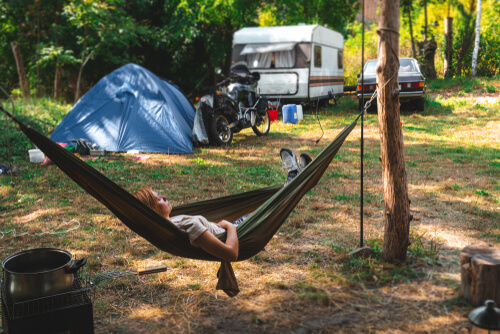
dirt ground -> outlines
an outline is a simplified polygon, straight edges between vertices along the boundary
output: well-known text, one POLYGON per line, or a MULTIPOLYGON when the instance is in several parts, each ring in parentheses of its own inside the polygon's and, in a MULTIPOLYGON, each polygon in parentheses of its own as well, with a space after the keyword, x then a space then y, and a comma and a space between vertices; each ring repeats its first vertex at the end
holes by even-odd
MULTIPOLYGON (((427 118, 450 123, 474 117, 485 119, 485 126, 466 125, 468 133, 453 133, 437 138, 433 133, 413 131, 427 124, 422 115, 406 113, 402 116, 404 124, 409 194, 413 219, 411 226, 412 247, 407 262, 396 265, 385 263, 377 255, 382 243, 384 221, 378 126, 372 114, 364 127, 365 160, 364 197, 364 244, 374 249, 374 255, 366 259, 349 258, 346 253, 359 247, 360 208, 359 203, 359 150, 360 126, 356 127, 316 188, 308 193, 265 249, 253 258, 233 265, 241 292, 233 299, 216 290, 218 263, 178 258, 160 251, 128 229, 97 202, 64 179, 56 167, 33 172, 34 183, 38 177, 51 186, 32 195, 30 211, 7 202, 0 214, 0 219, 19 230, 29 222, 34 230, 45 229, 72 216, 79 220, 79 228, 62 236, 26 237, 16 238, 8 234, 0 240, 1 257, 25 247, 62 247, 90 261, 84 274, 116 269, 168 265, 170 269, 165 273, 120 279, 97 287, 94 291, 94 322, 96 333, 456 333, 467 333, 467 314, 473 308, 460 297, 459 251, 468 244, 484 240, 499 246, 499 207, 498 169, 485 175, 483 162, 449 153, 440 156, 439 147, 466 140, 470 136, 478 136, 478 146, 499 151, 500 115, 488 121, 480 108, 475 115, 464 109, 454 114, 431 113, 427 118)), ((178 156, 150 155, 145 162, 126 162, 123 168, 130 171, 130 179, 139 179, 123 185, 130 191, 144 185, 166 189, 175 205, 236 192, 233 177, 244 187, 251 188, 256 179, 271 186, 285 179, 278 153, 283 146, 316 154, 322 145, 333 139, 343 125, 325 121, 322 129, 314 125, 300 132, 283 124, 273 124, 272 132, 286 135, 258 138, 251 132, 239 133, 231 149, 197 149, 196 156, 178 156), (211 172, 204 180, 197 179, 196 170, 202 164, 211 172), (238 169, 231 169, 235 161, 244 161, 238 169), (314 143, 322 135, 320 145, 314 143), (167 171, 175 176, 163 176, 167 171)), ((498 92, 473 98, 465 95, 468 105, 498 104, 498 92)), ((433 100, 445 101, 456 95, 430 93, 433 100)), ((6 199, 11 193, 4 186, 1 195, 6 199)))

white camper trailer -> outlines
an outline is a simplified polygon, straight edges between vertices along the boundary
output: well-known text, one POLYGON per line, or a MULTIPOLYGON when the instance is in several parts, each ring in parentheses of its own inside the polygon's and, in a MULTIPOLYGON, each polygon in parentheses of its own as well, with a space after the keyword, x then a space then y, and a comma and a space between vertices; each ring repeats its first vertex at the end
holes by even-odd
POLYGON ((258 83, 258 91, 272 100, 279 100, 283 103, 297 102, 324 102, 342 95, 344 86, 343 41, 343 36, 337 32, 319 25, 299 25, 295 26, 261 27, 244 28, 235 32, 233 37, 232 64, 244 60, 247 64, 249 69, 260 73, 260 79, 258 83))

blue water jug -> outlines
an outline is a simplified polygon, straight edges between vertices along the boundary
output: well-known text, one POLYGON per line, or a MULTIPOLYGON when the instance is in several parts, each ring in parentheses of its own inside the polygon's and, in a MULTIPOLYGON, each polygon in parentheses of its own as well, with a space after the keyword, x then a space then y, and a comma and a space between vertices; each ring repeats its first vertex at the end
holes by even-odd
POLYGON ((287 104, 289 105, 284 105, 282 109, 283 118, 283 122, 286 123, 296 124, 298 122, 297 109, 296 105, 294 104, 287 104))

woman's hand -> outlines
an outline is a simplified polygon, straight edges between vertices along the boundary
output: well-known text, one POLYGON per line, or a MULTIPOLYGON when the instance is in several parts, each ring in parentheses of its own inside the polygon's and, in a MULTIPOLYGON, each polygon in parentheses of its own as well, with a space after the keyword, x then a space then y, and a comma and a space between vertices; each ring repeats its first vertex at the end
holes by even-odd
POLYGON ((200 247, 209 253, 217 257, 226 261, 231 262, 238 260, 239 247, 239 243, 236 230, 236 226, 225 220, 223 220, 217 223, 218 226, 227 230, 226 242, 225 243, 221 241, 208 231, 206 231, 199 236, 196 241, 200 247))
POLYGON ((221 221, 217 223, 218 226, 222 228, 227 229, 236 228, 236 226, 225 220, 221 220, 221 221))

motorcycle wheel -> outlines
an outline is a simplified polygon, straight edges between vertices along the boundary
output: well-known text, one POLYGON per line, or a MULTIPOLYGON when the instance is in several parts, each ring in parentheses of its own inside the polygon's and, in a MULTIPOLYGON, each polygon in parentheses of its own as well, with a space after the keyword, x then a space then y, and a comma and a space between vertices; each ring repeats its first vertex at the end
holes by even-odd
POLYGON ((259 115, 257 115, 256 118, 255 124, 252 128, 256 135, 260 137, 260 136, 264 136, 268 134, 270 130, 270 118, 269 113, 267 110, 265 116, 259 115))
POLYGON ((228 126, 230 123, 227 118, 222 111, 215 111, 210 123, 210 139, 211 143, 217 146, 229 146, 231 143, 233 138, 233 134, 231 130, 228 126))

